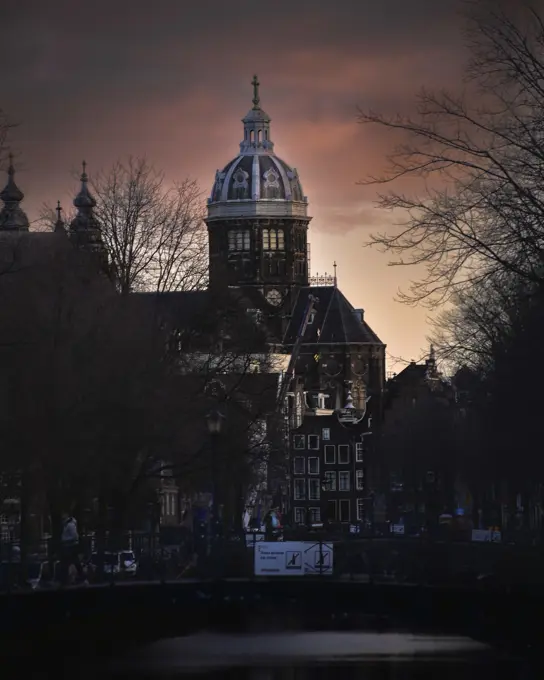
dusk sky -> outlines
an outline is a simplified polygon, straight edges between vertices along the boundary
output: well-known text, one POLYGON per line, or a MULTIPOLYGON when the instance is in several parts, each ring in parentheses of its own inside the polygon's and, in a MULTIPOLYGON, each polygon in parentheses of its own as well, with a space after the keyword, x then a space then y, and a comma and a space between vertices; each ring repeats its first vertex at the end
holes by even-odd
MULTIPOLYGON (((458 89, 465 55, 455 0, 337 0, 331 3, 306 0, 245 1, 121 0, 83 2, 19 0, 3 7, 1 44, 2 84, 1 108, 20 125, 10 139, 19 168, 17 182, 26 195, 23 205, 31 219, 36 219, 42 205, 60 200, 68 208, 74 192, 73 172, 85 158, 90 175, 131 154, 144 155, 173 181, 192 175, 208 195, 216 172, 237 154, 242 134, 241 119, 251 107, 251 78, 256 72, 261 83, 261 105, 272 118, 271 135, 277 154, 298 170, 314 218, 310 225, 312 274, 331 272, 334 259, 338 263, 339 286, 355 307, 364 307, 367 320, 387 346, 390 356, 419 360, 426 352, 426 310, 405 307, 393 299, 399 286, 408 284, 413 271, 387 267, 388 256, 362 246, 371 232, 386 229, 390 217, 375 209, 376 188, 357 186, 356 181, 383 170, 392 139, 377 129, 356 124, 356 106, 392 113, 410 111, 420 86, 458 89)), ((401 368, 390 359, 388 370, 401 368)))

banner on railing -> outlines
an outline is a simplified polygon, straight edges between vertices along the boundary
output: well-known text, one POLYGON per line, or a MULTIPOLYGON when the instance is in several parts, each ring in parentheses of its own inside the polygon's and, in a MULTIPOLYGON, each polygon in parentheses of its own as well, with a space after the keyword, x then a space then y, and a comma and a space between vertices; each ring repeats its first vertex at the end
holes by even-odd
POLYGON ((256 543, 254 557, 254 569, 255 575, 266 576, 300 576, 312 574, 317 575, 333 575, 333 545, 329 543, 311 542, 263 542, 256 543))
POLYGON ((500 531, 476 529, 472 529, 472 542, 487 542, 500 543, 502 539, 502 536, 500 531))

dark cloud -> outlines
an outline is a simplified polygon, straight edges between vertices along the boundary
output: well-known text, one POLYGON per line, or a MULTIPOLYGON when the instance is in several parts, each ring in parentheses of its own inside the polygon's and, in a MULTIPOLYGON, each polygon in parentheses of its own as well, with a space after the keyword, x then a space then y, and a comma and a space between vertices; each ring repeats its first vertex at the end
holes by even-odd
MULTIPOLYGON (((2 83, 1 108, 21 123, 13 136, 27 212, 34 218, 43 202, 70 201, 74 187, 72 174, 84 156, 91 172, 107 166, 121 156, 145 154, 174 181, 188 174, 198 178, 207 192, 216 170, 238 151, 242 117, 251 105, 250 78, 259 73, 263 106, 273 118, 272 132, 278 154, 298 168, 314 215, 311 238, 323 241, 322 257, 344 259, 344 281, 360 276, 360 258, 354 251, 370 227, 381 226, 385 218, 372 208, 373 190, 355 185, 358 179, 381 172, 388 141, 381 133, 356 125, 356 106, 406 112, 420 86, 455 86, 463 56, 457 0, 338 0, 326 3, 313 0, 276 0, 270 3, 241 0, 188 0, 95 0, 83 3, 72 0, 12 0, 0 8, 2 83)), ((382 297, 373 289, 364 293, 370 298, 353 302, 385 311, 383 295, 392 296, 396 290, 381 286, 382 297)), ((377 258, 365 255, 365 277, 374 276, 388 284, 391 276, 380 271, 377 258)), ((358 283, 347 284, 355 294, 362 289, 358 283)), ((314 254, 314 269, 323 267, 314 254)))

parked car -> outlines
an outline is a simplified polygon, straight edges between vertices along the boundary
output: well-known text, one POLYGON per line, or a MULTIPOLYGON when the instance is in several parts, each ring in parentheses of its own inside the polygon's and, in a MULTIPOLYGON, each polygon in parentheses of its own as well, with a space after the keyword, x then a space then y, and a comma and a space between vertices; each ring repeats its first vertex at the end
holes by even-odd
MULTIPOLYGON (((134 552, 131 550, 123 550, 125 551, 113 552, 107 551, 103 553, 103 566, 104 574, 131 577, 136 575, 138 566, 134 552)), ((91 566, 95 574, 100 564, 100 554, 95 552, 91 557, 91 566)))

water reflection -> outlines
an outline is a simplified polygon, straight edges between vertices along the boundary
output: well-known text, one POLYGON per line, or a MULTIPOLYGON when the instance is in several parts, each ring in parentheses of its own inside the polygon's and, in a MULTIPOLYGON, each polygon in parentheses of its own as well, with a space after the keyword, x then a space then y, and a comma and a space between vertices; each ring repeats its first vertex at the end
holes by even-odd
POLYGON ((295 680, 370 679, 439 678, 443 680, 484 680, 488 678, 504 678, 510 680, 530 680, 534 677, 525 665, 516 660, 500 658, 496 651, 483 644, 462 637, 419 635, 404 633, 342 632, 288 632, 253 635, 201 634, 157 642, 135 652, 116 662, 111 670, 112 677, 149 678, 172 677, 225 678, 241 680, 295 680))

